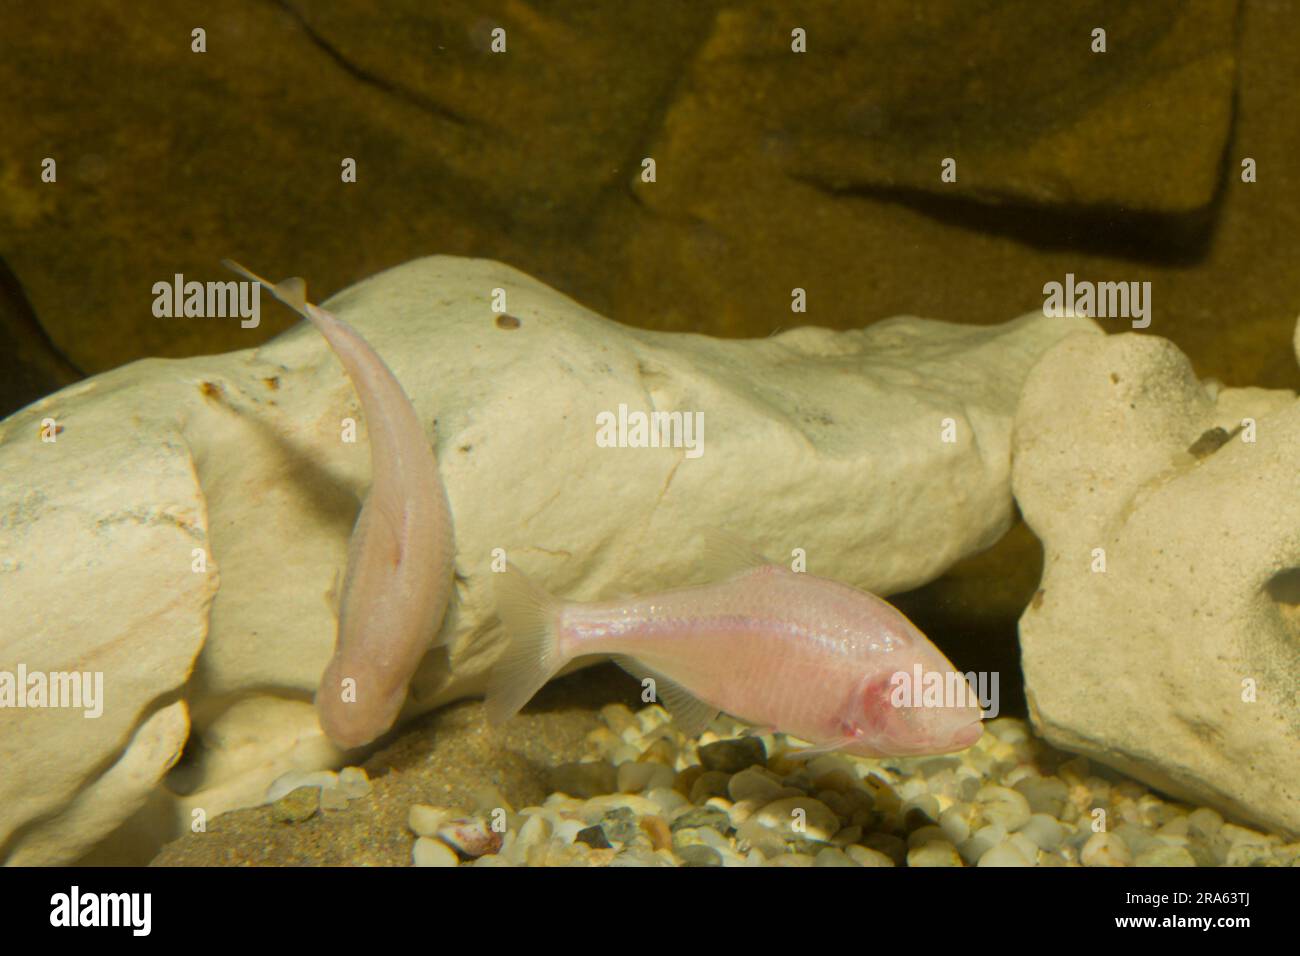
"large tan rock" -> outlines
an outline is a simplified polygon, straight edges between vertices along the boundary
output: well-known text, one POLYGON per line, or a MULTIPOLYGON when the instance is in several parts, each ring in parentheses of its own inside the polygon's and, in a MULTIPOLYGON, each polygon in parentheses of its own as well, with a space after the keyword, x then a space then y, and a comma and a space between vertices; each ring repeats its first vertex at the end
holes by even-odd
MULTIPOLYGON (((545 586, 579 600, 693 581, 699 532, 712 526, 738 530, 777 557, 803 547, 811 570, 885 593, 916 587, 996 540, 1011 522, 1009 428, 1020 386, 1036 357, 1072 329, 1092 324, 1030 316, 985 329, 901 317, 853 333, 806 328, 751 342, 637 331, 606 320, 516 270, 492 262, 441 257, 418 260, 350 288, 330 302, 386 358, 432 431, 455 520, 458 586, 444 632, 449 645, 428 655, 412 686, 406 717, 480 691, 500 644, 489 577, 494 549, 501 549, 545 586), (596 416, 622 406, 632 414, 659 411, 703 415, 699 449, 600 446, 596 416), (508 321, 489 308, 494 289, 505 290, 508 321)), ((320 733, 310 700, 335 640, 335 599, 349 535, 371 469, 363 421, 356 442, 342 441, 344 418, 361 418, 353 388, 319 334, 304 325, 259 349, 197 359, 137 362, 51 396, 0 424, 0 549, 0 667, 104 670, 107 702, 98 721, 65 712, 0 710, 0 843, 29 863, 71 859, 132 813, 173 814, 172 827, 260 800, 269 781, 288 769, 323 767, 343 759, 320 733), (150 791, 178 754, 149 736, 148 760, 138 761, 132 734, 154 707, 184 700, 193 726, 182 761, 159 788, 171 803, 150 791), (87 790, 127 759, 133 770, 115 776, 116 812, 72 812, 87 790), (38 439, 44 417, 63 427, 53 445, 38 439)), ((156 819, 131 824, 157 832, 156 819)))
POLYGON ((1053 743, 1103 761, 1175 796, 1216 806, 1227 814, 1288 833, 1300 833, 1300 479, 1300 405, 1288 390, 1226 389, 1199 383, 1184 355, 1167 340, 1126 334, 1112 337, 1071 336, 1052 349, 1029 376, 1015 423, 1013 489, 1026 520, 1044 543, 1045 565, 1041 589, 1021 619, 1020 631, 1027 696, 1035 725, 1053 743))

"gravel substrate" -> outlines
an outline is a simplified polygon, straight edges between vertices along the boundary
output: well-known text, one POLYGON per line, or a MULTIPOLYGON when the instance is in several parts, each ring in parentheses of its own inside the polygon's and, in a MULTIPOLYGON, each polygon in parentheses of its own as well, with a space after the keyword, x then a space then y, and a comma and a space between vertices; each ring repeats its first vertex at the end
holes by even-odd
POLYGON ((411 858, 416 865, 545 866, 1177 866, 1300 865, 1300 844, 1225 822, 1217 811, 1171 803, 1135 782, 1034 740, 1025 721, 1002 717, 988 722, 981 742, 964 753, 937 757, 870 759, 830 754, 799 760, 784 735, 742 736, 743 725, 722 717, 696 742, 675 731, 665 711, 655 704, 635 713, 619 703, 602 708, 603 726, 588 734, 589 759, 556 767, 550 774, 551 795, 541 805, 514 809, 490 788, 476 796, 474 806, 442 807, 418 804, 410 808, 409 827, 417 836, 411 858))

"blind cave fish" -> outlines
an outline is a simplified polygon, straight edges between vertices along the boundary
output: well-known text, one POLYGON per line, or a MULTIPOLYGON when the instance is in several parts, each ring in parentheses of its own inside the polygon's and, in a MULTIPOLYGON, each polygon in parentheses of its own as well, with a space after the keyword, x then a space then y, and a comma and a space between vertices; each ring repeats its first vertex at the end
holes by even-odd
POLYGON ((657 693, 684 734, 697 735, 722 711, 753 724, 811 742, 808 753, 836 750, 873 757, 948 753, 968 748, 982 736, 981 707, 968 679, 897 609, 876 596, 838 582, 770 564, 729 538, 709 537, 707 563, 723 572, 715 583, 615 601, 588 603, 564 602, 542 591, 511 565, 498 576, 498 610, 510 639, 489 680, 486 714, 493 725, 509 719, 565 664, 582 655, 607 654, 637 678, 654 678, 657 693), (941 702, 899 694, 904 683, 919 674, 942 674, 946 685, 957 690, 941 702))
POLYGON ((392 727, 405 700, 408 684, 422 657, 432 647, 450 599, 453 576, 454 545, 450 510, 432 446, 406 393, 382 359, 352 327, 328 311, 308 302, 304 280, 294 277, 275 285, 226 259, 227 267, 270 290, 275 297, 312 322, 341 362, 358 395, 370 442, 372 480, 351 535, 340 601, 336 648, 320 680, 314 703, 322 730, 338 746, 349 749, 369 743, 392 727))

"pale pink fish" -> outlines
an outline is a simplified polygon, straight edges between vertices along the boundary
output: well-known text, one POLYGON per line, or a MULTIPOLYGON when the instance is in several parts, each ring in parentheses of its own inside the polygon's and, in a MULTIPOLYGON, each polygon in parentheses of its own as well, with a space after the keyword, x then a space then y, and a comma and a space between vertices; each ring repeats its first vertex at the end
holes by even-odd
POLYGON ((725 538, 709 542, 714 565, 726 549, 736 570, 715 583, 616 601, 569 604, 546 594, 511 566, 498 583, 500 613, 511 642, 494 669, 487 696, 488 721, 496 725, 510 718, 567 662, 582 655, 611 655, 635 677, 654 677, 659 697, 688 736, 701 733, 719 712, 811 742, 815 751, 839 749, 866 757, 937 754, 966 749, 982 736, 981 711, 969 682, 907 618, 882 599, 841 583, 765 563, 758 557, 742 558, 725 538), (969 694, 951 706, 896 706, 900 675, 915 677, 917 666, 969 694))
POLYGON ((373 477, 350 541, 340 604, 336 650, 321 678, 315 700, 319 723, 329 738, 344 749, 365 745, 391 728, 405 700, 410 679, 424 655, 433 645, 451 596, 454 555, 451 515, 431 444, 410 401, 390 369, 358 333, 338 317, 306 300, 305 284, 298 277, 272 284, 228 259, 225 265, 252 281, 259 282, 314 325, 342 363, 358 395, 367 426, 373 477))

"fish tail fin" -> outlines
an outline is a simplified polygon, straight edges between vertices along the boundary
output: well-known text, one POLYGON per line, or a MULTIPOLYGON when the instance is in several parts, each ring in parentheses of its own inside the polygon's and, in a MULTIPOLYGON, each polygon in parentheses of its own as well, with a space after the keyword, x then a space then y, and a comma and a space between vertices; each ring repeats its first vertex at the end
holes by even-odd
POLYGON ((486 710, 489 723, 497 727, 514 716, 567 661, 559 646, 558 618, 561 602, 531 581, 515 566, 508 564, 505 572, 496 575, 498 614, 506 629, 508 644, 491 671, 486 696, 486 710))

